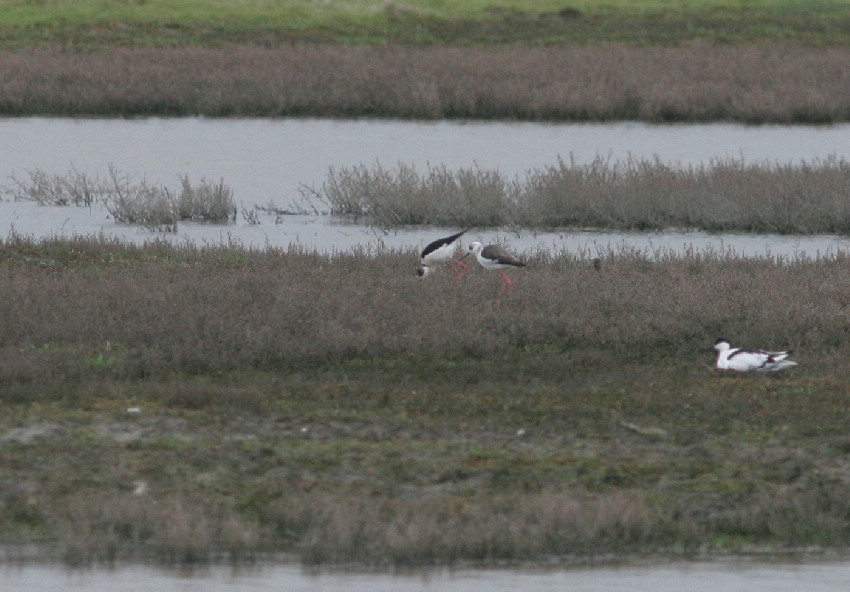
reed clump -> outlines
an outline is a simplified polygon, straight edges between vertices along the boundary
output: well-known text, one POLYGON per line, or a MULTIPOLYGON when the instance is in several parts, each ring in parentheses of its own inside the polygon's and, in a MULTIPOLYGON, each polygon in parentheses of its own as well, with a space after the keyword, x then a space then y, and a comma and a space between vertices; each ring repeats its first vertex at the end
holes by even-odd
POLYGON ((110 165, 108 174, 105 178, 80 172, 73 168, 63 175, 47 173, 39 169, 27 170, 28 180, 13 178, 15 189, 13 193, 15 199, 33 201, 41 205, 62 206, 71 205, 91 207, 96 204, 102 204, 117 223, 136 225, 155 231, 176 232, 178 221, 205 222, 227 224, 236 220, 236 210, 232 189, 221 179, 217 184, 203 178, 197 186, 192 184, 186 174, 180 177, 181 189, 178 193, 161 184, 153 184, 144 179, 137 181, 110 165))
POLYGON ((207 562, 223 556, 250 562, 270 551, 293 553, 307 564, 394 567, 587 559, 650 554, 689 556, 755 550, 847 549, 850 541, 846 490, 850 482, 847 400, 850 262, 846 256, 743 259, 730 252, 644 253, 626 250, 521 253, 529 267, 514 272, 514 291, 500 295, 494 276, 476 269, 459 282, 444 272, 421 281, 415 274, 419 254, 411 250, 356 250, 326 254, 300 249, 243 249, 232 245, 174 246, 160 240, 137 246, 103 238, 31 240, 11 235, 0 244, 0 470, 0 529, 4 543, 50 542, 70 565, 148 558, 168 563, 207 562), (799 366, 780 376, 724 375, 713 369, 713 354, 706 350, 720 334, 746 346, 794 349, 799 366))
POLYGON ((180 177, 181 191, 177 199, 177 215, 180 220, 219 223, 227 223, 236 219, 236 208, 234 204, 233 191, 222 179, 218 183, 202 178, 199 184, 193 186, 186 174, 180 177))
POLYGON ((526 172, 525 179, 509 179, 498 171, 478 167, 449 170, 444 166, 433 166, 422 172, 402 162, 391 168, 381 165, 332 168, 320 189, 304 188, 304 195, 325 202, 335 215, 363 218, 384 228, 420 224, 461 227, 580 228, 643 230, 696 229, 725 232, 796 233, 847 233, 850 229, 850 203, 845 197, 850 191, 850 167, 847 162, 833 157, 802 164, 748 163, 733 159, 718 159, 706 164, 682 167, 654 160, 640 159, 612 162, 598 157, 586 165, 559 159, 557 164, 526 172))
POLYGON ((831 123, 848 121, 850 110, 850 75, 845 68, 850 50, 845 47, 826 48, 784 44, 722 45, 696 41, 672 47, 651 47, 609 43, 599 46, 496 46, 442 47, 338 45, 317 43, 295 43, 265 47, 250 44, 222 47, 130 48, 115 47, 107 51, 75 51, 64 48, 27 48, 0 52, 0 71, 4 72, 4 83, 0 89, 0 114, 7 116, 56 115, 132 116, 143 115, 370 117, 417 119, 493 119, 567 121, 639 120, 657 122, 696 121, 730 121, 754 123, 831 123))

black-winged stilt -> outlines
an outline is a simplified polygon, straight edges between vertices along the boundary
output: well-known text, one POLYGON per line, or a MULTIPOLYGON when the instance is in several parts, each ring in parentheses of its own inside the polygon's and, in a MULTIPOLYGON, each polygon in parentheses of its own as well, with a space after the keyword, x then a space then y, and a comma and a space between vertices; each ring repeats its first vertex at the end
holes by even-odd
POLYGON ((469 253, 473 253, 481 266, 488 270, 495 270, 499 271, 501 279, 500 290, 504 291, 509 289, 513 286, 513 282, 504 270, 514 267, 524 267, 527 265, 521 261, 502 247, 498 245, 492 245, 484 246, 481 242, 475 241, 469 245, 469 253))
POLYGON ((421 254, 421 265, 417 272, 420 277, 424 278, 432 271, 432 267, 444 263, 457 276, 462 276, 468 271, 469 267, 464 263, 453 256, 458 245, 458 239, 470 229, 467 229, 450 236, 433 241, 424 248, 421 254))
POLYGON ((787 359, 792 352, 788 351, 747 350, 740 348, 733 348, 728 340, 720 337, 712 348, 717 351, 717 368, 744 372, 753 371, 760 371, 765 372, 778 371, 798 365, 793 361, 787 359))

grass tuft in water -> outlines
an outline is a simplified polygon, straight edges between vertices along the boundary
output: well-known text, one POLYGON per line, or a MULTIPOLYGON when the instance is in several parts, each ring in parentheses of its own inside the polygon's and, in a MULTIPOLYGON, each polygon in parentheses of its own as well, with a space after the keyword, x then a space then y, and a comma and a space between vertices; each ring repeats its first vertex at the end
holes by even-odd
POLYGON ((362 165, 330 169, 327 179, 319 190, 305 190, 304 194, 328 204, 333 214, 363 219, 385 228, 421 224, 460 227, 583 228, 637 230, 698 229, 717 232, 754 232, 787 234, 850 233, 850 202, 843 197, 850 191, 850 167, 844 160, 831 157, 801 164, 749 163, 733 159, 718 159, 708 164, 678 167, 655 160, 636 159, 613 163, 600 157, 585 165, 559 159, 557 164, 528 171, 524 179, 507 179, 497 171, 476 167, 452 171, 443 166, 428 167, 423 173, 402 162, 393 168, 362 165))

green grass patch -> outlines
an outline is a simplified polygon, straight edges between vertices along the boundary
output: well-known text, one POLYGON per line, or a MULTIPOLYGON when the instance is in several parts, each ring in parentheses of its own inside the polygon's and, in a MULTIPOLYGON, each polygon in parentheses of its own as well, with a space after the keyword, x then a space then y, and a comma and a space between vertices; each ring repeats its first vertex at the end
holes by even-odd
POLYGON ((765 1, 742 3, 720 0, 706 2, 645 0, 637 3, 622 0, 600 3, 583 0, 572 2, 515 0, 459 2, 420 0, 389 3, 377 0, 316 2, 285 0, 270 2, 227 0, 212 2, 179 2, 172 0, 147 0, 141 3, 104 0, 97 2, 5 2, 0 9, 0 35, 7 46, 51 42, 91 45, 131 44, 144 45, 315 40, 340 42, 475 43, 599 43, 603 42, 674 43, 699 37, 722 41, 747 41, 774 39, 819 43, 846 43, 845 27, 850 11, 844 2, 765 1))

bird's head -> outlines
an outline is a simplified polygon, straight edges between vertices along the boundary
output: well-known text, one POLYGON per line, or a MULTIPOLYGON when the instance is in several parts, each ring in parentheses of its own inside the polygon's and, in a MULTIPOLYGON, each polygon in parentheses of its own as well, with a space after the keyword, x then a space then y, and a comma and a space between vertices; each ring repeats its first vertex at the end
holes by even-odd
POLYGON ((479 241, 474 241, 468 246, 467 251, 464 256, 464 258, 469 255, 472 254, 477 256, 484 248, 483 244, 479 241))
POLYGON ((715 343, 713 347, 714 350, 720 352, 728 350, 731 348, 731 344, 727 339, 723 338, 718 338, 715 343))

